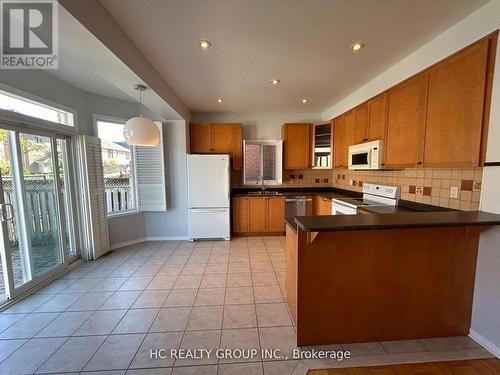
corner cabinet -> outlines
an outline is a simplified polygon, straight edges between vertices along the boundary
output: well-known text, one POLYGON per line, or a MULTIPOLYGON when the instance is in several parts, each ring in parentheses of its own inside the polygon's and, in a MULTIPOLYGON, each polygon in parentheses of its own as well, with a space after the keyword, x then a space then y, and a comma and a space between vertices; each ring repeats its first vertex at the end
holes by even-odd
POLYGON ((229 154, 232 159, 232 169, 237 170, 242 170, 242 124, 220 124, 192 123, 190 126, 190 153, 201 153, 229 154))
POLYGON ((311 124, 297 123, 290 123, 282 125, 282 138, 284 145, 284 169, 288 170, 301 169, 307 169, 311 166, 310 157, 310 151, 311 143, 310 138, 311 134, 311 124))
POLYGON ((285 232, 284 215, 284 196, 267 196, 263 197, 245 196, 239 196, 232 199, 232 230, 234 235, 255 235, 269 233, 277 234, 285 232))

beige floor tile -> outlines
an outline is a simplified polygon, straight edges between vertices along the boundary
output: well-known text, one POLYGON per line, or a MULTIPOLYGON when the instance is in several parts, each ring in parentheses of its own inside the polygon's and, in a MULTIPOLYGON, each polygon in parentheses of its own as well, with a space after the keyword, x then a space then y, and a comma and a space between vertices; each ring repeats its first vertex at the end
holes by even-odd
POLYGON ((147 333, 159 311, 159 309, 131 309, 126 313, 112 332, 114 334, 122 334, 143 333, 147 333))
POLYGON ((361 356, 374 355, 387 354, 383 346, 378 342, 369 342, 367 343, 358 343, 342 344, 343 350, 350 351, 351 356, 361 356))
POLYGON ((270 304, 257 304, 256 307, 257 321, 259 327, 266 327, 289 326, 293 324, 290 318, 286 304, 282 303, 274 303, 270 304))
POLYGON ((163 306, 164 307, 171 307, 192 306, 195 300, 198 289, 173 289, 169 294, 163 306))
POLYGON ((229 273, 227 279, 227 287, 237 287, 252 286, 252 281, 251 274, 249 273, 229 273))
POLYGON ((185 331, 186 327, 192 307, 175 307, 173 308, 162 308, 159 312, 157 316, 150 329, 151 332, 185 331))
POLYGON ((387 352, 391 354, 416 352, 425 351, 425 347, 420 344, 417 340, 397 340, 395 341, 389 341, 381 342, 381 344, 387 352))
POLYGON ((192 310, 189 319, 186 330, 198 330, 217 329, 221 329, 222 325, 223 306, 195 306, 192 310))
POLYGON ((255 309, 255 305, 227 305, 224 307, 223 322, 223 329, 236 328, 247 328, 256 327, 257 323, 255 309))
MULTIPOLYGON (((205 330, 203 331, 186 331, 185 333, 180 347, 184 349, 196 349, 200 348, 216 350, 219 348, 221 332, 220 330, 205 330)), ((213 356, 196 359, 175 359, 174 367, 183 366, 210 364, 216 364, 218 361, 217 357, 212 355, 213 356)))
POLYGON ((254 303, 253 287, 236 287, 234 288, 226 288, 226 295, 225 304, 250 304, 254 303))
POLYGON ((222 288, 226 287, 226 283, 227 275, 225 274, 205 274, 202 278, 201 285, 200 283, 200 288, 222 288))
POLYGON ((256 328, 249 328, 245 329, 228 329, 222 330, 222 334, 221 347, 225 349, 237 349, 241 350, 241 356, 239 355, 240 351, 234 351, 239 354, 232 358, 228 357, 219 359, 219 363, 248 362, 260 362, 260 347, 258 331, 256 328), (255 349, 255 353, 251 352, 255 349))
POLYGON ((283 302, 283 298, 281 290, 278 286, 257 286, 259 287, 254 287, 255 303, 264 303, 279 302, 283 302))
POLYGON ((168 297, 170 290, 144 290, 134 303, 131 308, 160 308, 168 297))
POLYGON ((432 351, 438 351, 453 350, 464 349, 465 347, 457 338, 453 337, 438 337, 440 338, 420 339, 418 340, 420 344, 424 346, 427 350, 432 351))
POLYGON ((253 283, 254 287, 263 286, 278 286, 278 282, 274 272, 262 272, 260 273, 252 273, 252 275, 253 283))
POLYGON ((172 349, 178 349, 180 345, 183 336, 183 332, 170 332, 166 333, 151 333, 147 334, 132 362, 129 368, 140 368, 171 367, 174 363, 174 359, 167 355, 163 357, 151 357, 150 353, 151 349, 164 349, 168 352, 172 349))
POLYGON ((208 288, 204 289, 202 288, 198 290, 197 296, 195 302, 195 306, 223 305, 225 298, 225 288, 208 288))
POLYGON ((218 375, 263 375, 263 370, 262 365, 259 361, 258 363, 242 363, 224 364, 220 364, 218 368, 218 375))

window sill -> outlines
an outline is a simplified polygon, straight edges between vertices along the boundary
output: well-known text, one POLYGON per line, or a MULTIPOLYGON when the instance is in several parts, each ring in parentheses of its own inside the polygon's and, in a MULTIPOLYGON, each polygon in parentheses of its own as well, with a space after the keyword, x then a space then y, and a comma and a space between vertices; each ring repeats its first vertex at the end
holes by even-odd
POLYGON ((116 212, 116 213, 109 214, 108 213, 107 218, 110 219, 118 217, 135 215, 143 213, 141 212, 143 211, 135 210, 131 211, 116 212))

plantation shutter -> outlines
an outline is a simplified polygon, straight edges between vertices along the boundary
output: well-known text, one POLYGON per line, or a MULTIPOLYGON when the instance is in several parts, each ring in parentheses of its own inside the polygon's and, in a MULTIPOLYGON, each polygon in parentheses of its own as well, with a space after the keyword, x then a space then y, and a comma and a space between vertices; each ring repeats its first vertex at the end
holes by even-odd
POLYGON ((138 209, 142 211, 167 211, 164 157, 164 151, 162 125, 160 122, 155 122, 159 129, 160 133, 160 143, 156 146, 151 147, 137 146, 134 147, 135 166, 136 174, 135 178, 137 191, 138 209))
POLYGON ((83 180, 85 186, 84 197, 86 204, 86 212, 85 217, 89 248, 87 252, 89 259, 96 259, 108 252, 110 247, 109 240, 104 181, 101 142, 99 138, 88 136, 81 136, 82 140, 81 144, 83 149, 82 155, 84 160, 83 180))

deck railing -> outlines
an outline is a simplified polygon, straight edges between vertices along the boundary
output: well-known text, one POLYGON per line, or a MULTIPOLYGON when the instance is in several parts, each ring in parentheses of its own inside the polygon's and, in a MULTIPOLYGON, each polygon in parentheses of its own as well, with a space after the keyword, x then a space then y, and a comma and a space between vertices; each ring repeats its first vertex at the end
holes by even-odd
POLYGON ((105 185, 105 192, 106 196, 107 212, 110 213, 127 210, 133 208, 133 195, 130 184, 130 177, 104 177, 105 185))
MULTIPOLYGON (((35 245, 47 244, 52 242, 57 239, 58 233, 58 218, 56 206, 57 202, 55 192, 54 180, 44 175, 32 175, 28 176, 24 176, 24 189, 26 197, 25 206, 30 232, 32 244, 35 245)), ((114 177, 112 178, 105 178, 105 190, 108 213, 127 210, 133 208, 133 194, 130 185, 130 178, 114 177)), ((7 223, 10 243, 14 245, 18 244, 17 221, 18 215, 11 177, 5 176, 2 178, 5 203, 12 205, 13 213, 13 219, 7 223)))
MULTIPOLYGON (((27 220, 29 220, 28 226, 30 230, 31 241, 33 245, 49 244, 58 238, 58 218, 56 206, 57 202, 55 192, 54 180, 42 175, 24 176, 24 190, 26 197, 24 202, 27 220)), ((18 213, 11 179, 7 177, 2 178, 5 203, 12 205, 13 215, 12 220, 7 222, 10 243, 16 245, 19 241, 17 229, 18 213)))

